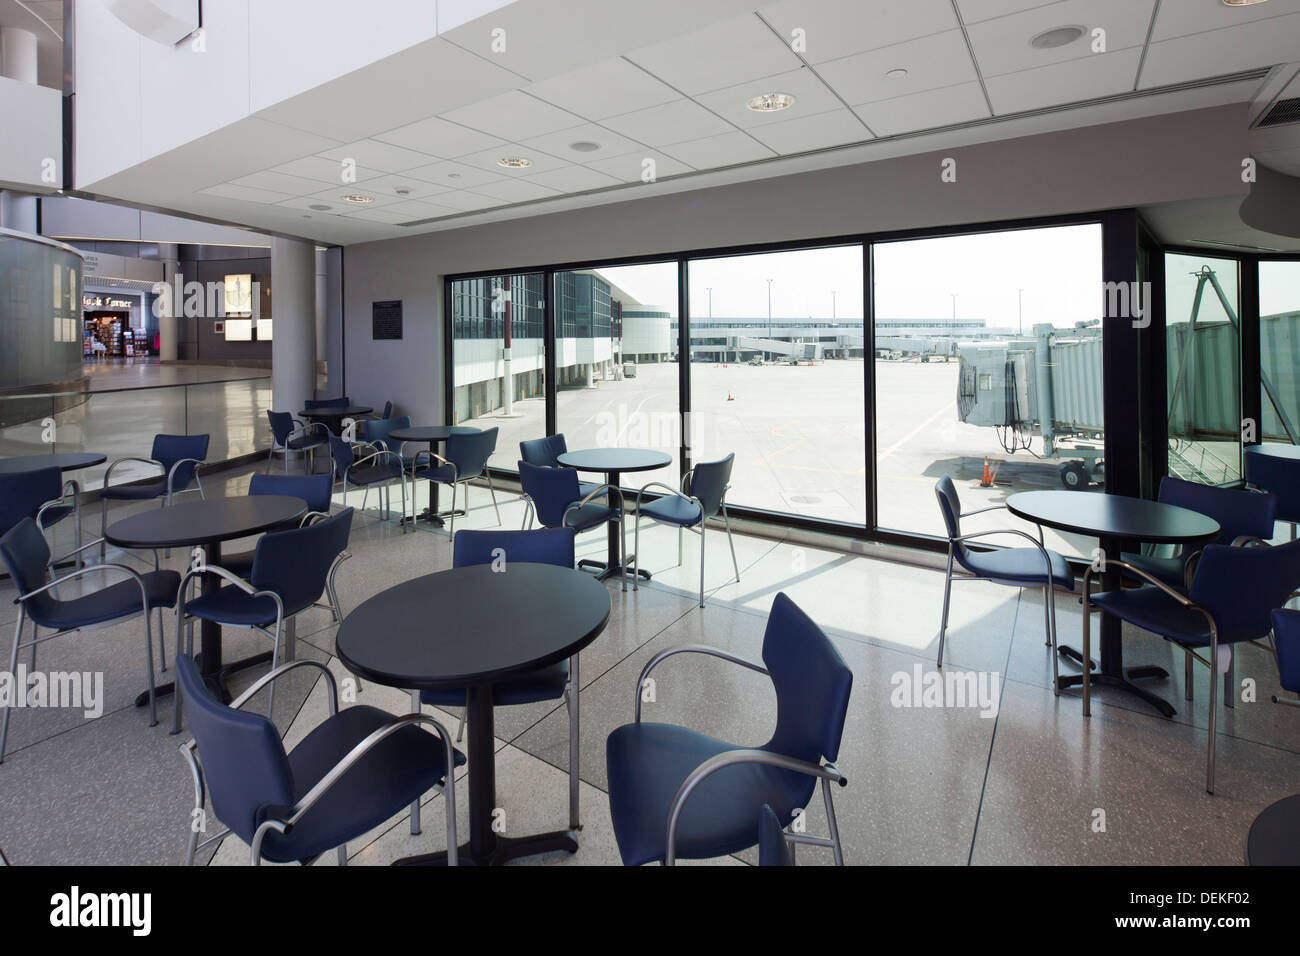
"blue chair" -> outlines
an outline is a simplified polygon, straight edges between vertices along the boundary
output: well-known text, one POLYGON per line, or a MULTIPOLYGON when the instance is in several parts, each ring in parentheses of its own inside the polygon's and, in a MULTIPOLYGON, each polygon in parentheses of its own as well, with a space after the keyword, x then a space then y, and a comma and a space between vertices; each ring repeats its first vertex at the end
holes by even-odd
MULTIPOLYGON (((429 449, 418 451, 411 463, 411 480, 425 480, 439 484, 450 484, 452 488, 452 503, 448 528, 449 537, 454 539, 457 489, 461 485, 466 485, 464 510, 468 511, 468 482, 480 477, 486 478, 499 525, 500 515, 490 471, 487 466, 488 460, 495 449, 499 428, 493 427, 472 433, 453 433, 447 438, 445 458, 429 449), (423 457, 427 464, 422 468, 419 463, 423 457)), ((414 522, 414 498, 413 494, 413 518, 414 522)))
POLYGON ((127 457, 114 460, 105 473, 101 495, 101 561, 106 554, 103 540, 107 524, 107 508, 109 500, 147 500, 160 499, 163 506, 171 504, 174 495, 196 490, 202 499, 204 495, 198 471, 199 465, 205 461, 209 445, 209 435, 175 435, 157 434, 154 439, 150 458, 127 457), (112 486, 111 480, 114 469, 127 462, 157 466, 163 471, 160 477, 112 486), (191 482, 197 487, 191 489, 191 482))
POLYGON ((795 859, 793 845, 787 837, 778 817, 768 804, 764 804, 760 811, 758 846, 759 846, 759 866, 795 866, 795 859))
POLYGON ((76 481, 63 482, 61 472, 56 466, 29 471, 0 475, 0 534, 8 532, 24 518, 33 518, 42 532, 70 516, 74 517, 76 547, 64 558, 75 554, 80 568, 82 561, 82 542, 79 486, 76 481))
POLYGON ((1059 667, 1056 653, 1057 641, 1054 594, 1056 587, 1073 593, 1074 576, 1067 560, 1060 554, 1045 548, 1040 527, 1038 540, 1018 529, 997 529, 963 534, 960 525, 961 518, 1002 509, 1000 504, 962 513, 958 494, 950 476, 944 475, 937 483, 935 489, 948 537, 948 553, 937 662, 939 668, 943 667, 943 652, 947 627, 954 562, 971 575, 970 580, 984 580, 1016 588, 1038 587, 1044 590, 1046 645, 1052 648, 1053 678, 1054 693, 1059 696, 1059 667), (1005 548, 987 551, 972 551, 966 542, 995 535, 1018 536, 1029 541, 1034 547, 1005 548))
POLYGON ((704 608, 705 525, 708 519, 722 516, 731 552, 737 583, 740 575, 725 504, 734 458, 734 452, 719 461, 697 464, 683 479, 681 492, 662 482, 649 482, 638 491, 634 529, 634 590, 638 590, 639 574, 639 523, 643 515, 659 523, 675 526, 678 530, 679 557, 678 564, 682 564, 682 533, 684 529, 697 530, 701 541, 699 607, 704 608), (658 489, 668 493, 649 502, 642 500, 648 489, 658 489))
MULTIPOLYGON (((1188 590, 1184 594, 1143 569, 1123 561, 1109 562, 1148 583, 1142 587, 1089 594, 1093 567, 1086 569, 1083 582, 1083 654, 1085 661, 1090 655, 1090 613, 1093 606, 1185 648, 1210 668, 1210 691, 1206 791, 1213 794, 1217 706, 1217 684, 1220 671, 1227 671, 1234 643, 1261 641, 1270 635, 1273 610, 1282 607, 1300 584, 1300 540, 1275 547, 1251 548, 1211 545, 1204 548, 1196 564, 1188 590), (1201 658, 1196 650, 1208 651, 1208 658, 1201 658), (1227 661, 1221 660, 1220 648, 1228 654, 1227 661)), ((1090 716, 1090 670, 1083 669, 1083 716, 1090 716)), ((1225 685, 1225 693, 1234 689, 1225 685)))
MULTIPOLYGON (((1167 476, 1161 479, 1157 498, 1160 502, 1188 509, 1210 517, 1220 525, 1221 533, 1215 543, 1238 545, 1263 545, 1273 536, 1277 498, 1272 494, 1200 484, 1167 476)), ((1184 549, 1183 553, 1172 556, 1122 553, 1121 560, 1144 570, 1174 588, 1184 589, 1188 586, 1196 552, 1184 549)))
MULTIPOLYGON (((289 530, 328 516, 331 509, 332 481, 330 474, 324 473, 301 476, 283 476, 254 473, 250 478, 248 492, 249 496, 266 495, 280 495, 300 498, 307 503, 308 513, 296 521, 271 530, 276 531, 289 530)), ((251 571, 255 551, 222 555, 222 566, 238 576, 246 578, 251 571)), ((335 596, 330 594, 332 604, 328 607, 335 613, 335 621, 340 619, 335 596)))
POLYGON ((1293 541, 1296 537, 1296 527, 1300 520, 1300 460, 1268 454, 1266 446, 1250 445, 1244 449, 1245 480, 1248 485, 1271 493, 1276 496, 1276 520, 1289 524, 1293 541))
MULTIPOLYGON (((1278 666, 1281 687, 1285 690, 1300 694, 1300 611, 1285 608, 1273 610, 1271 614, 1275 655, 1278 666)), ((1282 698, 1274 695, 1271 701, 1292 706, 1300 706, 1300 699, 1282 698)))
MULTIPOLYGON (((281 629, 285 629, 286 660, 296 659, 296 615, 315 606, 324 593, 336 594, 335 579, 339 566, 352 555, 346 551, 353 514, 350 507, 331 517, 293 530, 267 533, 258 539, 251 570, 246 580, 215 564, 190 566, 180 580, 177 610, 177 653, 192 653, 194 620, 212 621, 226 627, 255 630, 273 639, 272 670, 279 664, 281 629), (229 583, 197 598, 188 597, 193 582, 205 574, 215 575, 229 583), (187 634, 184 649, 181 640, 182 627, 187 634)), ((181 729, 181 694, 176 695, 173 733, 181 729)), ((273 706, 274 684, 268 705, 268 718, 273 706)))
MULTIPOLYGON (((357 458, 354 446, 338 435, 331 434, 330 439, 335 477, 342 481, 342 503, 345 508, 349 483, 365 489, 362 506, 364 511, 369 489, 374 486, 378 487, 384 513, 384 521, 391 515, 390 505, 391 483, 395 480, 400 481, 403 516, 406 508, 406 477, 400 456, 386 449, 373 451, 367 444, 358 446, 363 453, 361 458, 357 458)), ((403 533, 407 528, 402 524, 403 533)))
POLYGON ((411 419, 409 415, 379 420, 369 420, 364 423, 364 434, 361 436, 365 444, 377 450, 386 450, 394 453, 402 460, 404 469, 412 464, 414 458, 401 454, 404 442, 388 437, 392 431, 411 427, 411 419))
POLYGON ((799 842, 832 848, 836 865, 844 863, 829 784, 848 785, 836 764, 852 687, 852 673, 825 634, 782 592, 775 598, 764 636, 761 665, 709 646, 687 646, 670 649, 654 656, 640 672, 634 707, 634 722, 615 729, 607 739, 606 750, 610 812, 622 860, 628 866, 659 860, 671 866, 677 858, 712 858, 745 850, 759 841, 754 812, 766 803, 785 828, 806 805, 820 778, 830 835, 824 838, 799 834, 799 842), (641 722, 641 690, 655 665, 679 653, 703 653, 770 675, 777 698, 777 725, 770 741, 758 748, 742 748, 680 726, 641 722))
POLYGON ((253 866, 263 861, 309 863, 333 847, 340 865, 347 864, 346 844, 383 823, 432 789, 444 794, 449 865, 456 865, 455 791, 451 769, 466 762, 463 754, 453 748, 447 731, 432 716, 418 715, 396 716, 362 704, 339 710, 336 681, 326 665, 307 659, 288 663, 265 675, 228 706, 211 695, 191 655, 177 658, 178 690, 188 696, 193 739, 180 748, 190 767, 195 791, 194 817, 203 816, 208 796, 215 817, 226 829, 199 843, 197 828, 190 825, 184 865, 191 865, 197 851, 232 833, 250 845, 253 866), (266 718, 239 709, 264 687, 298 666, 319 669, 329 689, 329 716, 287 754, 275 726, 266 718), (435 734, 425 733, 418 724, 430 726, 435 734))
MULTIPOLYGON (((517 463, 521 487, 526 505, 524 527, 530 528, 534 518, 545 528, 571 528, 577 534, 603 525, 612 520, 619 521, 621 564, 626 555, 626 542, 620 491, 609 485, 599 485, 584 496, 581 492, 576 470, 536 466, 520 459, 517 463), (595 503, 593 499, 604 493, 618 497, 621 505, 617 508, 595 503)), ((626 591, 626 578, 622 588, 626 591)))
MULTIPOLYGON (((144 618, 151 725, 157 725, 152 638, 149 616, 152 610, 159 609, 161 634, 161 609, 175 607, 180 577, 175 571, 138 572, 122 564, 99 564, 74 570, 51 581, 47 578, 50 550, 34 519, 24 518, 0 539, 0 556, 17 589, 19 609, 8 673, 15 674, 19 652, 24 645, 32 648, 31 669, 36 667, 36 645, 64 634, 108 624, 142 613, 144 618), (53 591, 60 585, 85 575, 98 572, 122 574, 128 579, 79 597, 62 599, 53 591), (32 623, 32 638, 25 644, 21 642, 22 629, 29 618, 32 623), (42 637, 38 635, 38 627, 54 631, 42 637)), ((3 759, 12 707, 6 707, 0 732, 0 763, 3 759)))
MULTIPOLYGON (((520 459, 534 466, 558 468, 562 467, 557 458, 568 451, 565 437, 562 432, 542 438, 519 442, 520 452, 520 459)), ((596 483, 579 481, 580 497, 586 497, 600 486, 596 483)))
MULTIPOLYGON (((569 529, 538 529, 523 531, 486 531, 464 530, 455 537, 453 547, 453 568, 494 563, 499 558, 506 562, 507 574, 510 563, 549 564, 567 568, 574 567, 574 532, 569 529)), ((563 699, 567 701, 570 727, 570 829, 580 828, 579 797, 579 713, 578 654, 572 658, 493 686, 493 706, 508 706, 563 699)), ((418 691, 418 703, 441 707, 465 707, 467 691, 464 687, 418 691)), ((419 807, 412 805, 412 833, 419 833, 419 807)), ((463 712, 455 739, 460 740, 464 727, 463 712)))
POLYGON ((328 444, 329 431, 321 421, 303 422, 294 418, 291 412, 275 412, 268 409, 267 413, 273 438, 272 446, 268 453, 268 469, 273 459, 274 454, 278 451, 283 455, 286 476, 289 469, 289 458, 291 453, 303 454, 305 471, 311 473, 314 469, 314 449, 328 444))

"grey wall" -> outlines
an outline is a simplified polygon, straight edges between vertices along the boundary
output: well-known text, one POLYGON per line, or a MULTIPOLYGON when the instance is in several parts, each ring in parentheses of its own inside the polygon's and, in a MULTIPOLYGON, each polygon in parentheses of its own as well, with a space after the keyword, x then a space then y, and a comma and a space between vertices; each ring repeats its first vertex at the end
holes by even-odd
POLYGON ((345 251, 345 308, 346 387, 351 398, 377 406, 389 398, 418 421, 442 421, 442 330, 439 305, 444 274, 669 253, 673 251, 1065 214, 1203 197, 1246 194, 1239 175, 1245 151, 1246 105, 1235 105, 978 145, 958 149, 649 198, 348 247, 345 251), (403 299, 405 327, 403 341, 371 341, 371 302, 403 299), (957 182, 944 184, 939 177, 943 158, 957 159, 957 182))
MULTIPOLYGON (((271 360, 271 343, 254 341, 226 341, 223 334, 213 332, 213 318, 187 318, 182 315, 178 319, 178 358, 203 361, 271 360)), ((265 255, 226 259, 212 259, 181 261, 181 272, 187 283, 192 279, 202 283, 223 281, 226 274, 252 273, 253 281, 260 284, 261 318, 271 318, 271 297, 265 294, 271 287, 271 258, 265 255)))

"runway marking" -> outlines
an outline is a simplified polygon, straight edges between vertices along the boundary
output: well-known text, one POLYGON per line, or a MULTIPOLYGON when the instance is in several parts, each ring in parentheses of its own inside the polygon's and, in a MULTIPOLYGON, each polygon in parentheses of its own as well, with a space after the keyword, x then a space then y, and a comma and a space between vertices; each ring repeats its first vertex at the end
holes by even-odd
POLYGON ((936 419, 947 412, 955 406, 955 402, 949 402, 938 410, 906 435, 900 439, 883 452, 878 455, 877 463, 881 462, 893 454, 914 437, 925 429, 936 419))

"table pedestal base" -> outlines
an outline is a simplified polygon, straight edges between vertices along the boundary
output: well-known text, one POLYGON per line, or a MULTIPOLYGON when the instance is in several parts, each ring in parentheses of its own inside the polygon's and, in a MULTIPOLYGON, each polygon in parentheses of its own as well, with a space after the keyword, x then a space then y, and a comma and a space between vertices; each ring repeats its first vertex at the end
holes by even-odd
MULTIPOLYGON (((485 853, 475 856, 468 842, 458 847, 458 865, 477 866, 491 866, 502 865, 511 860, 549 852, 564 851, 575 853, 578 849, 576 831, 565 830, 518 837, 496 836, 485 853)), ((407 857, 394 861, 393 866, 428 866, 447 865, 446 851, 407 857)))
MULTIPOLYGON (((624 565, 596 559, 582 559, 578 561, 578 568, 598 571, 597 578, 604 581, 621 574, 630 575, 634 573, 634 565, 631 563, 624 565)), ((651 573, 643 569, 637 569, 635 572, 640 579, 647 581, 651 580, 651 573)))
MULTIPOLYGON (((1168 676, 1166 671, 1153 665, 1128 668, 1122 676, 1096 672, 1091 674, 1090 680, 1093 686, 1115 687, 1135 695, 1150 705, 1167 718, 1172 718, 1176 713, 1175 708, 1162 698, 1132 683, 1132 679, 1142 679, 1168 676)), ((1060 675, 1058 687, 1062 690, 1082 684, 1083 676, 1079 675, 1060 675)))
MULTIPOLYGON (((204 673, 205 683, 215 696, 228 705, 234 698, 227 686, 227 681, 230 675, 241 670, 260 665, 270 665, 273 655, 271 651, 266 651, 222 665, 215 673, 204 673)), ((155 697, 160 698, 174 693, 174 682, 168 682, 155 686, 155 697)), ((136 696, 135 706, 140 707, 147 706, 149 701, 147 689, 136 696)), ((196 655, 196 661, 202 673, 202 653, 196 655)))

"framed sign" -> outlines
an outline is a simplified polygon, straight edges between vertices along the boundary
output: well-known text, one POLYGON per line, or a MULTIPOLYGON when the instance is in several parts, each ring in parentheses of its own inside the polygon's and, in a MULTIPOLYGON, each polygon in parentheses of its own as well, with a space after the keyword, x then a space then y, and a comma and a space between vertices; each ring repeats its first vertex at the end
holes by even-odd
POLYGON ((399 340, 403 338, 403 325, 402 300, 372 301, 372 340, 399 340))

